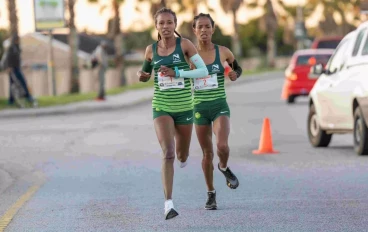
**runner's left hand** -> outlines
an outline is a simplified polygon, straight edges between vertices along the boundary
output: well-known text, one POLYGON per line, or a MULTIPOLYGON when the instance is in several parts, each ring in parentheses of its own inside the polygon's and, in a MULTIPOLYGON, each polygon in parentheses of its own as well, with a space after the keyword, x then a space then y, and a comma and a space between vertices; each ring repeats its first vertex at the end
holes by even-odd
POLYGON ((165 66, 162 65, 159 69, 158 71, 162 73, 162 75, 169 77, 176 77, 176 74, 174 70, 165 66))
POLYGON ((190 64, 190 69, 192 70, 196 69, 195 65, 191 63, 190 64))
POLYGON ((228 76, 231 81, 233 81, 237 80, 237 73, 234 71, 230 71, 232 72, 229 72, 228 76))

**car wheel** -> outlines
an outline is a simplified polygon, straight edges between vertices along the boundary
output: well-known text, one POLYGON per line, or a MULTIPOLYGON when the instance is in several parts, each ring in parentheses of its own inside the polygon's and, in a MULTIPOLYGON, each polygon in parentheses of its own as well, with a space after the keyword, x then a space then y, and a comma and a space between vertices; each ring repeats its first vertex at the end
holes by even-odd
POLYGON ((354 110, 354 128, 353 132, 354 138, 354 148, 355 152, 359 155, 364 155, 368 154, 368 129, 366 124, 361 110, 359 106, 354 110))
POLYGON ((296 96, 294 95, 290 95, 289 97, 288 95, 287 102, 289 104, 296 102, 295 101, 296 96))
POLYGON ((308 116, 308 135, 310 143, 315 147, 327 147, 329 144, 331 140, 332 136, 332 134, 327 134, 325 130, 324 130, 320 127, 314 105, 311 105, 310 108, 308 116))

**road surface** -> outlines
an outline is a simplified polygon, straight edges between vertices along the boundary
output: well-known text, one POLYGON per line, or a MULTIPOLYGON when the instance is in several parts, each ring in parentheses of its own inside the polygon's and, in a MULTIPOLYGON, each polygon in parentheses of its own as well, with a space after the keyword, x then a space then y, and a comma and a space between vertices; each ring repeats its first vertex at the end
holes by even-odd
MULTIPOLYGON (((365 231, 368 220, 364 212, 368 207, 368 171, 368 157, 358 157, 353 151, 351 135, 334 135, 330 148, 316 149, 311 147, 307 139, 306 124, 308 107, 306 98, 297 99, 296 105, 288 105, 280 99, 283 80, 280 73, 275 73, 274 78, 233 85, 227 89, 228 101, 231 108, 230 160, 229 165, 238 177, 241 185, 235 190, 228 189, 221 173, 215 169, 215 187, 217 191, 218 211, 205 211, 206 189, 201 167, 201 152, 194 132, 188 166, 181 170, 175 162, 174 203, 179 213, 179 217, 164 221, 164 201, 160 174, 161 156, 153 125, 150 104, 142 105, 123 110, 87 114, 46 117, 27 119, 9 119, 1 121, 0 140, 0 191, 0 216, 5 215, 0 223, 8 231, 172 231, 365 231), (269 155, 255 155, 251 152, 258 147, 264 117, 270 118, 274 149, 280 153, 269 155)), ((219 160, 215 157, 215 166, 219 160)))

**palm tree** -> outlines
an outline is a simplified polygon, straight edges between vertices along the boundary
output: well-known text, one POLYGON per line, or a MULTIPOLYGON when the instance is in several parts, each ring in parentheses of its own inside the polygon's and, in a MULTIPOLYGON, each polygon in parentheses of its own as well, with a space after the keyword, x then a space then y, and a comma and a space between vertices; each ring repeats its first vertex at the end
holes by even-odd
MULTIPOLYGON (((154 1, 147 1, 151 3, 150 12, 152 16, 154 16, 156 12, 160 9, 164 7, 167 7, 168 5, 168 1, 166 0, 158 0, 154 1)), ((140 0, 140 2, 144 2, 146 0, 140 0)))
POLYGON ((259 7, 263 8, 265 13, 263 17, 264 25, 264 29, 266 30, 267 36, 267 66, 270 67, 274 67, 275 65, 276 49, 275 34, 278 26, 277 19, 273 5, 272 0, 267 0, 264 5, 260 5, 257 0, 256 0, 246 5, 249 7, 254 9, 259 7))
MULTIPOLYGON (((188 11, 188 9, 191 13, 193 18, 194 18, 194 16, 198 15, 198 5, 200 2, 204 2, 206 3, 208 1, 200 0, 177 0, 177 2, 181 7, 179 11, 179 13, 188 11)), ((197 40, 193 32, 192 31, 192 20, 188 21, 190 22, 184 22, 182 26, 182 28, 185 30, 180 32, 183 33, 185 35, 195 44, 197 43, 197 40)))
POLYGON ((325 18, 324 20, 320 22, 319 27, 324 35, 344 35, 356 28, 348 22, 346 16, 346 12, 355 12, 354 17, 355 18, 359 18, 359 12, 356 12, 354 10, 355 7, 360 5, 361 0, 336 0, 332 1, 328 0, 308 0, 306 4, 315 9, 319 5, 323 5, 323 14, 325 18), (338 13, 341 19, 341 23, 342 24, 338 25, 333 17, 333 13, 338 13))
POLYGON ((289 22, 292 22, 292 25, 294 25, 299 21, 305 21, 305 19, 309 17, 315 12, 316 6, 314 3, 308 2, 305 5, 301 6, 294 6, 296 5, 290 6, 285 4, 283 0, 278 0, 278 6, 284 11, 282 17, 280 12, 280 23, 283 23, 284 29, 283 39, 284 43, 289 44, 294 44, 295 39, 294 32, 290 27, 289 29, 289 22), (298 10, 300 11, 298 15, 298 10))
POLYGON ((76 0, 68 0, 68 4, 67 4, 70 16, 68 24, 69 28, 69 36, 68 40, 70 48, 70 64, 71 92, 74 93, 78 93, 79 91, 79 83, 78 79, 79 75, 78 76, 79 71, 78 62, 78 57, 77 55, 79 46, 79 42, 77 30, 75 24, 75 13, 74 8, 76 0))
POLYGON ((8 0, 7 3, 8 1, 7 7, 8 5, 8 13, 10 25, 10 34, 12 37, 16 37, 19 36, 18 27, 18 19, 16 5, 16 1, 14 0, 8 0))
POLYGON ((350 24, 347 20, 346 15, 347 12, 354 12, 354 7, 360 5, 361 0, 350 0, 348 1, 344 0, 340 0, 330 1, 324 0, 320 2, 323 4, 324 8, 324 13, 331 12, 331 13, 336 12, 340 15, 341 19, 341 25, 339 26, 340 30, 340 35, 345 35, 349 32, 353 30, 354 30, 355 27, 350 24))
MULTIPOLYGON (((116 67, 119 71, 122 82, 122 86, 126 84, 125 74, 124 49, 124 44, 123 35, 120 28, 121 23, 120 12, 119 10, 121 5, 126 1, 122 0, 111 0, 111 3, 114 15, 109 24, 109 32, 108 36, 112 37, 114 41, 115 51, 115 59, 116 67)), ((89 2, 94 3, 99 3, 99 0, 88 0, 89 2)), ((106 7, 102 6, 101 10, 102 10, 106 7)))
POLYGON ((236 14, 241 5, 244 1, 242 0, 220 0, 221 6, 225 13, 231 12, 233 17, 233 27, 234 33, 232 37, 232 50, 234 53, 235 57, 239 58, 242 56, 242 52, 240 40, 238 32, 239 30, 239 26, 237 22, 237 19, 236 14))

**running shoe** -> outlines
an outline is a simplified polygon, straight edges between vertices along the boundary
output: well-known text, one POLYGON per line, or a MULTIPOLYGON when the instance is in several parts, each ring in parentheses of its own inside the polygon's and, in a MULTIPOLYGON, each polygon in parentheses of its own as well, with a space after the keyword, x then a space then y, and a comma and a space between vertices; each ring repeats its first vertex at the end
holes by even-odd
POLYGON ((178 214, 176 210, 174 208, 173 202, 170 198, 170 200, 166 200, 165 203, 165 220, 167 220, 175 217, 179 215, 178 214))
POLYGON ((206 210, 215 210, 217 209, 216 196, 216 192, 207 192, 208 196, 207 201, 205 207, 206 210))
POLYGON ((221 170, 219 165, 218 163, 218 168, 224 175, 226 179, 227 186, 232 189, 236 189, 239 185, 239 182, 237 178, 230 169, 228 166, 227 169, 225 171, 221 170))

